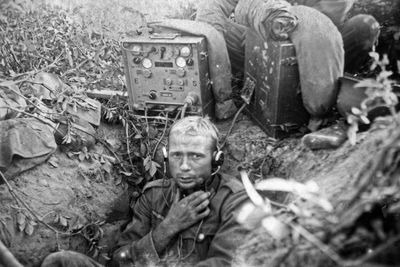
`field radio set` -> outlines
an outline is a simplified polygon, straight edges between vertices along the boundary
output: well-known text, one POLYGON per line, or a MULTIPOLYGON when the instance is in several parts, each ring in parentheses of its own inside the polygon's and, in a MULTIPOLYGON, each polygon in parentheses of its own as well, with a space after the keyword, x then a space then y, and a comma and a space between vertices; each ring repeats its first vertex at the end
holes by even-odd
POLYGON ((294 45, 288 41, 263 40, 255 31, 249 30, 246 37, 245 64, 245 81, 250 82, 255 85, 253 96, 250 103, 246 108, 247 112, 254 121, 270 136, 276 138, 281 138, 286 136, 291 132, 297 130, 308 122, 309 116, 303 105, 299 90, 300 86, 299 72, 294 45))
POLYGON ((137 36, 123 40, 121 44, 123 54, 130 107, 137 111, 173 112, 180 110, 184 113, 192 115, 205 115, 214 116, 214 102, 209 75, 209 71, 207 47, 207 41, 205 37, 187 35, 173 30, 154 27, 148 28, 137 36))

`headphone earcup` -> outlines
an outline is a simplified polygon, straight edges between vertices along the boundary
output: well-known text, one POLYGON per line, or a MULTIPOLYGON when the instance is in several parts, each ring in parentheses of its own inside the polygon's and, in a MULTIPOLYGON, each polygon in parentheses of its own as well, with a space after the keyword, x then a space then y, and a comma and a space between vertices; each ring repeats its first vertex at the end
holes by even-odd
POLYGON ((213 168, 217 168, 221 166, 223 164, 224 160, 224 152, 221 150, 217 150, 219 151, 215 151, 213 157, 212 166, 213 168))
POLYGON ((162 152, 164 161, 167 161, 168 157, 168 153, 166 147, 162 147, 162 152))

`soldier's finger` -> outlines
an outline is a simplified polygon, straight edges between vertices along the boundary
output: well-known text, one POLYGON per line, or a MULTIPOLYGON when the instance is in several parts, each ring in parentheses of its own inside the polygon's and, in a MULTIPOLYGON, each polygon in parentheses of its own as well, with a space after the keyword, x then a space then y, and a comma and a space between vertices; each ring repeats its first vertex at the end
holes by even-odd
POLYGON ((208 208, 207 207, 204 211, 198 214, 198 218, 201 219, 202 219, 208 216, 210 212, 210 209, 208 208))
POLYGON ((175 193, 175 197, 174 198, 173 203, 175 203, 179 202, 180 198, 180 194, 181 196, 180 191, 178 188, 175 193))
POLYGON ((190 203, 198 197, 204 193, 204 191, 200 190, 198 191, 197 191, 193 193, 186 197, 187 201, 190 203))
POLYGON ((210 193, 208 192, 203 192, 203 193, 199 195, 194 199, 191 202, 190 200, 190 204, 194 207, 198 206, 201 203, 205 200, 210 196, 210 193))
POLYGON ((201 212, 206 208, 207 208, 210 203, 208 199, 205 200, 195 207, 194 210, 197 212, 201 212))

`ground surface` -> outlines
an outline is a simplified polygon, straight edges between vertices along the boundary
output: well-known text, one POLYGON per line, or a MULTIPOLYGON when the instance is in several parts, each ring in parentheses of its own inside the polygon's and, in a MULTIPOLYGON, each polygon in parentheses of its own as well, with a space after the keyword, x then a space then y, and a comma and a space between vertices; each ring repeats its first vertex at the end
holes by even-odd
MULTIPOLYGON (((106 171, 108 167, 96 161, 80 161, 76 158, 70 158, 59 149, 48 162, 24 173, 10 183, 16 192, 42 220, 61 232, 71 229, 77 229, 78 234, 66 237, 51 230, 40 224, 34 226, 32 235, 19 231, 18 211, 23 211, 15 205, 15 201, 10 195, 4 185, 0 186, 1 194, 0 221, 6 226, 10 250, 25 266, 35 266, 49 253, 58 249, 72 249, 91 254, 97 250, 89 245, 98 244, 98 248, 104 245, 111 247, 116 237, 115 233, 124 221, 110 222, 109 214, 113 211, 127 212, 128 199, 123 197, 124 187, 116 184, 112 171, 106 171), (99 225, 104 231, 104 235, 96 236, 99 225), (120 205, 121 199, 125 199, 125 207, 120 205), (93 240, 89 243, 85 237, 93 240), (90 227, 82 230, 82 226, 90 227)), ((227 158, 223 170, 237 176, 238 165, 255 169, 253 179, 264 179, 270 177, 280 177, 304 182, 311 179, 316 181, 329 200, 338 208, 345 199, 346 194, 351 192, 354 179, 360 171, 379 151, 391 132, 387 129, 376 128, 358 135, 358 144, 352 147, 347 141, 338 149, 311 151, 302 144, 300 138, 291 138, 281 141, 278 146, 245 116, 241 116, 228 139, 225 148, 227 158)), ((98 130, 117 148, 120 144, 119 137, 121 133, 116 125, 103 125, 98 130)), ((262 249, 254 251, 243 251, 243 257, 250 257, 249 263, 269 255, 262 249)), ((226 133, 231 121, 217 124, 222 133, 226 133)), ((105 154, 109 153, 98 144, 94 150, 105 154)), ((101 252, 107 252, 108 248, 99 249, 98 259, 102 260, 101 252)), ((24 210, 26 224, 32 216, 24 210)), ((268 236, 258 236, 260 243, 268 236)), ((280 194, 276 194, 276 200, 283 200, 280 194)))
MULTIPOLYGON (((99 247, 104 246, 103 242, 113 242, 119 223, 109 223, 105 222, 110 211, 124 191, 122 185, 117 185, 113 175, 111 163, 107 162, 103 164, 98 161, 80 160, 76 157, 69 158, 66 154, 59 149, 48 161, 20 175, 9 183, 15 191, 43 221, 59 231, 58 235, 53 231, 41 224, 35 225, 31 234, 26 225, 32 220, 37 221, 30 213, 16 205, 4 184, 0 186, 0 220, 4 229, 2 233, 12 253, 26 266, 36 266, 40 263, 44 256, 59 249, 71 249, 86 253, 92 254, 97 250, 94 248, 89 252, 92 242, 88 242, 86 238, 95 240, 100 239, 99 247), (76 229, 77 234, 70 236, 66 236, 61 233, 76 229), (22 231, 18 229, 21 225, 21 215, 25 223, 22 231), (98 225, 104 229, 104 235, 98 231, 98 225), (105 236, 97 239, 96 235, 105 236)), ((118 131, 111 126, 103 125, 98 131, 103 133, 103 136, 116 146, 118 146, 118 131)), ((110 154, 100 144, 92 150, 105 155, 110 154)), ((125 203, 126 209, 129 203, 125 203)))

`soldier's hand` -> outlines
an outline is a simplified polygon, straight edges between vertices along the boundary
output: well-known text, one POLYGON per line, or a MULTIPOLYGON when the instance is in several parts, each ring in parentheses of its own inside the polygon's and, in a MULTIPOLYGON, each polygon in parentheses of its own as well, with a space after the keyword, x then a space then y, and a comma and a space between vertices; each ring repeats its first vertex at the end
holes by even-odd
POLYGON ((271 37, 275 40, 287 40, 289 37, 289 33, 290 33, 296 28, 297 24, 297 19, 294 17, 288 14, 286 15, 282 15, 275 17, 277 18, 272 19, 271 26, 271 34, 270 32, 271 37))
POLYGON ((209 206, 208 208, 210 192, 197 191, 182 199, 179 201, 180 195, 179 191, 176 194, 175 199, 167 216, 165 220, 172 226, 170 227, 175 227, 176 231, 179 232, 191 226, 202 219, 209 215, 210 211, 209 206))

